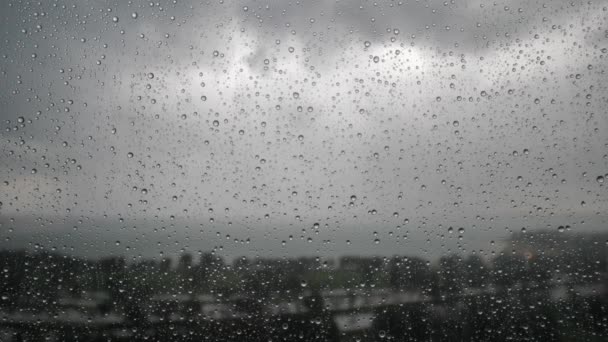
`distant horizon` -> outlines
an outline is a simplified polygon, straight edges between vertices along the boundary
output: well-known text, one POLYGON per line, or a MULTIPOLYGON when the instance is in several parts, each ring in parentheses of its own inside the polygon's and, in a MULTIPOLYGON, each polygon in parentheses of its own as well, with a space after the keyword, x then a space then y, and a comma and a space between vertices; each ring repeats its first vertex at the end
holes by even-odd
MULTIPOLYGON (((455 254, 465 257, 473 254, 481 256, 486 261, 508 248, 507 242, 522 231, 506 231, 500 239, 494 241, 493 247, 482 250, 457 248, 453 249, 446 248, 434 249, 435 252, 441 250, 441 254, 425 252, 425 250, 414 246, 415 242, 411 238, 404 241, 402 246, 398 245, 389 250, 379 250, 367 248, 358 248, 357 245, 364 246, 369 243, 364 237, 360 240, 351 240, 350 245, 345 242, 343 247, 334 251, 321 248, 311 251, 307 248, 310 243, 298 236, 279 248, 255 248, 255 244, 267 245, 269 241, 252 239, 248 242, 238 242, 237 247, 246 246, 240 249, 230 245, 233 241, 226 241, 224 236, 213 234, 211 242, 198 238, 189 237, 188 247, 173 248, 166 244, 159 246, 150 236, 146 240, 139 237, 135 230, 121 232, 121 240, 111 240, 111 233, 88 231, 84 229, 85 223, 76 230, 66 227, 62 230, 56 228, 63 223, 49 225, 55 228, 31 234, 20 234, 16 228, 8 235, 12 237, 11 241, 0 240, 0 250, 17 250, 54 252, 72 256, 85 257, 91 261, 109 257, 124 257, 128 262, 142 260, 160 260, 166 256, 176 260, 185 252, 196 257, 202 253, 213 253, 231 263, 236 259, 241 257, 267 259, 294 259, 303 257, 337 261, 343 257, 381 257, 406 256, 419 257, 434 263, 443 256, 455 254), (87 235, 95 235, 97 240, 85 242, 87 235), (64 241, 64 246, 52 241, 64 241), (221 248, 223 241, 228 247, 221 248), (36 244, 45 247, 39 249, 36 244), (294 246, 299 248, 294 250, 294 246)), ((585 235, 608 235, 603 228, 586 225, 584 230, 571 228, 561 233, 568 236, 585 235)), ((527 228, 528 233, 558 233, 557 228, 553 229, 541 228, 527 228)), ((458 234, 456 228, 449 238, 458 246, 458 234)), ((0 216, 0 231, 6 231, 9 226, 0 216)), ((467 232, 464 232, 462 245, 466 245, 467 232)), ((347 233, 343 236, 354 236, 347 233)), ((178 222, 173 229, 177 229, 178 222)))

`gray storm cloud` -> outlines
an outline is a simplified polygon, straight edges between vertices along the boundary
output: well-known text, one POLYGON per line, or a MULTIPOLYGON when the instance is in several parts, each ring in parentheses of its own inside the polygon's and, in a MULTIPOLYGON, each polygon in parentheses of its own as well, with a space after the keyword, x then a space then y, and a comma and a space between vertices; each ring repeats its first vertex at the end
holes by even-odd
POLYGON ((24 6, 3 3, 1 82, 2 121, 0 217, 6 245, 32 246, 36 243, 99 254, 120 252, 145 255, 222 247, 225 254, 340 254, 352 252, 389 254, 409 251, 434 255, 465 249, 498 250, 490 244, 521 228, 549 228, 565 224, 590 230, 605 229, 607 206, 605 185, 596 179, 607 173, 606 61, 606 3, 534 2, 468 3, 432 2, 349 2, 345 1, 206 3, 184 1, 108 5, 105 1, 70 2, 24 6), (449 226, 467 227, 462 239, 446 234, 449 226))

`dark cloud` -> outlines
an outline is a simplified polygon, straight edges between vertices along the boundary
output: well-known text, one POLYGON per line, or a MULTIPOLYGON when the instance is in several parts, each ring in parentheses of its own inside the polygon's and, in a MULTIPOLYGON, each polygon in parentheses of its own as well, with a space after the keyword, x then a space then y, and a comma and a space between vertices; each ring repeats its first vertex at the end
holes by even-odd
POLYGON ((3 232, 11 227, 10 240, 30 244, 38 238, 59 246, 62 234, 78 226, 71 245, 77 246, 98 237, 92 248, 101 253, 124 248, 110 243, 119 238, 143 254, 225 246, 224 253, 285 253, 281 241, 298 240, 288 251, 305 254, 344 254, 353 248, 373 254, 379 251, 373 242, 378 236, 388 254, 407 247, 437 255, 455 249, 489 249, 487 241, 498 240, 523 226, 535 229, 566 222, 592 230, 605 226, 606 199, 597 177, 606 173, 606 119, 600 115, 605 98, 605 48, 600 43, 606 27, 605 3, 534 2, 476 3, 424 2, 354 2, 339 1, 247 3, 198 2, 140 3, 93 1, 38 4, 3 3, 1 76, 2 132, 0 172, 3 232), (449 225, 471 227, 473 233, 460 240, 443 237, 449 225), (54 222, 51 230, 31 223, 37 219, 54 222), (326 227, 315 232, 314 222, 326 227))

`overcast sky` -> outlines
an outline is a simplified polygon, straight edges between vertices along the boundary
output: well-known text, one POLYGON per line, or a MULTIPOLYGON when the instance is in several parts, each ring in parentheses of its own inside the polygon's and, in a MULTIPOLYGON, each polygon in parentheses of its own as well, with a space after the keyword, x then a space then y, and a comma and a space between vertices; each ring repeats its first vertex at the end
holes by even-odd
POLYGON ((570 224, 572 231, 608 231, 608 75, 608 1, 450 1, 263 1, 162 1, 75 1, 1 2, 0 108, 0 213, 2 248, 41 247, 97 256, 115 253, 150 256, 214 249, 228 258, 238 255, 282 256, 286 255, 419 254, 432 258, 446 253, 499 252, 511 231, 551 229, 570 224))

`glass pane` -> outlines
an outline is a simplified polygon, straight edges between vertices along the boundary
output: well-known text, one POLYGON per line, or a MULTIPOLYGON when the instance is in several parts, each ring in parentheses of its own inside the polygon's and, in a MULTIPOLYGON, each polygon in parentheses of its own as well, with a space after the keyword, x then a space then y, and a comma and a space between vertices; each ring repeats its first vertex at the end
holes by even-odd
POLYGON ((608 1, 265 1, 138 1, 60 0, 36 2, 0 0, 0 341, 604 341, 608 335, 608 181, 608 77, 608 1))

